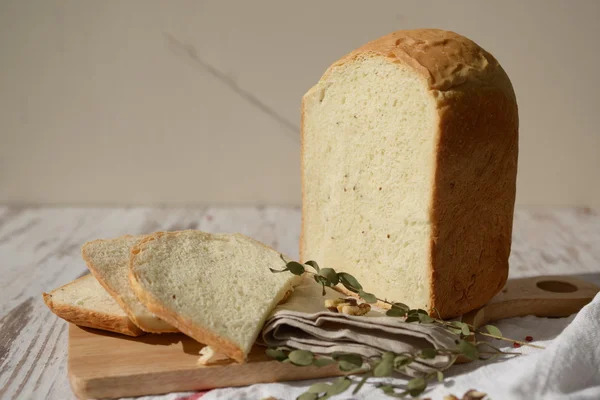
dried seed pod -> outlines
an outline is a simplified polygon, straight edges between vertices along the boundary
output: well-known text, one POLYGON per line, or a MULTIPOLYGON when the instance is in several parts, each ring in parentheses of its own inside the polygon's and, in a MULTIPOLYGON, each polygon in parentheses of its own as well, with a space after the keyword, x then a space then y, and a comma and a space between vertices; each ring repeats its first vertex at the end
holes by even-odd
POLYGON ((358 306, 353 306, 349 303, 341 303, 336 306, 337 310, 339 313, 343 313, 344 306, 345 307, 356 307, 358 306))
POLYGON ((348 303, 353 306, 357 306, 358 304, 357 299, 352 297, 350 297, 343 300, 345 301, 343 302, 348 303))
POLYGON ((463 399, 464 400, 481 400, 487 396, 487 394, 476 390, 471 389, 464 394, 463 399))
POLYGON ((324 303, 325 307, 331 311, 337 312, 337 307, 340 303, 341 304, 345 303, 345 299, 341 298, 336 298, 338 299, 328 299, 324 301, 324 303))
POLYGON ((350 315, 361 316, 367 314, 371 309, 370 305, 366 303, 362 303, 362 304, 354 306, 349 304, 346 304, 338 305, 338 311, 345 314, 350 315))

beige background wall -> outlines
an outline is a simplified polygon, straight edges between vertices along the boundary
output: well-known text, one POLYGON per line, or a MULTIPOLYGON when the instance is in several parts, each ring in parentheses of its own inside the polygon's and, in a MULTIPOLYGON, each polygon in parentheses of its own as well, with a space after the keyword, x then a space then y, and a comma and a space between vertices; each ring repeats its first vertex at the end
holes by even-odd
POLYGON ((600 111, 600 23, 600 1, 503 0, 499 1, 118 1, 1 0, 0 11, 0 203, 101 204, 139 203, 152 204, 248 203, 299 204, 299 104, 302 94, 314 83, 329 64, 357 46, 397 29, 435 27, 454 30, 471 38, 496 55, 514 82, 520 107, 521 129, 518 203, 529 205, 561 204, 600 205, 600 134, 596 120, 600 111))

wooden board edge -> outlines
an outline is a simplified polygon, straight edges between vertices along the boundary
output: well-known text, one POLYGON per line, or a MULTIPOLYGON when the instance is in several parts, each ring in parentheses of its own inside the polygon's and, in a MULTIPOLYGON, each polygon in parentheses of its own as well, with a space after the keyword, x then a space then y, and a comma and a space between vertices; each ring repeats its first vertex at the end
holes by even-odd
POLYGON ((314 366, 302 367, 286 364, 270 359, 240 364, 217 365, 208 367, 204 366, 166 371, 137 372, 116 374, 106 371, 105 375, 82 373, 73 367, 71 347, 71 335, 73 331, 81 328, 69 323, 69 337, 67 361, 68 378, 71 389, 77 399, 97 399, 131 397, 150 395, 158 395, 179 392, 188 392, 220 388, 245 386, 260 383, 268 383, 288 381, 295 381, 339 376, 344 374, 335 364, 319 368, 314 366))
POLYGON ((209 370, 205 369, 173 371, 123 376, 109 376, 101 378, 80 378, 70 369, 69 374, 69 381, 74 394, 79 399, 91 399, 133 397, 148 395, 157 395, 178 392, 184 392, 205 390, 230 387, 237 387, 255 384, 305 380, 339 376, 344 374, 335 365, 320 368, 314 367, 300 367, 282 364, 276 361, 265 363, 250 363, 238 365, 231 365, 226 374, 223 369, 209 370))

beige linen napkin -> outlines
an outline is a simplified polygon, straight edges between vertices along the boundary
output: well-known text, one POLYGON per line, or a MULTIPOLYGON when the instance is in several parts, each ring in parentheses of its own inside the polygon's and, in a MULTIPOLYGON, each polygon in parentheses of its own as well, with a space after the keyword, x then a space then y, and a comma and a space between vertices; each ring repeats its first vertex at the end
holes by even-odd
MULTIPOLYGON (((322 297, 322 287, 313 281, 306 279, 295 290, 285 303, 277 306, 265 324, 258 342, 269 347, 281 347, 292 349, 308 350, 318 355, 330 355, 335 352, 360 354, 364 357, 376 357, 387 351, 397 353, 408 352, 413 353, 426 348, 456 348, 455 341, 459 338, 436 324, 405 323, 403 318, 387 317, 383 310, 373 309, 365 316, 353 316, 328 311, 324 306, 324 300, 346 296, 326 287, 326 295, 322 297)), ((410 376, 420 376, 450 367, 452 360, 448 355, 438 355, 434 358, 426 360, 419 359, 410 364, 403 372, 410 376)))

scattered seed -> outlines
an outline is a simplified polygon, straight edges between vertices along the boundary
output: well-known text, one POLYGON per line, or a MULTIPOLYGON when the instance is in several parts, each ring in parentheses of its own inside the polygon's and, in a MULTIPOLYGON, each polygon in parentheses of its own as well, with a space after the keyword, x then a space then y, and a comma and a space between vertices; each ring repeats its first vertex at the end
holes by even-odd
POLYGON ((513 345, 514 348, 520 348, 521 346, 522 345, 516 342, 514 342, 513 345))
POLYGON ((526 336, 525 339, 528 343, 529 342, 533 341, 533 337, 531 336, 526 336))

